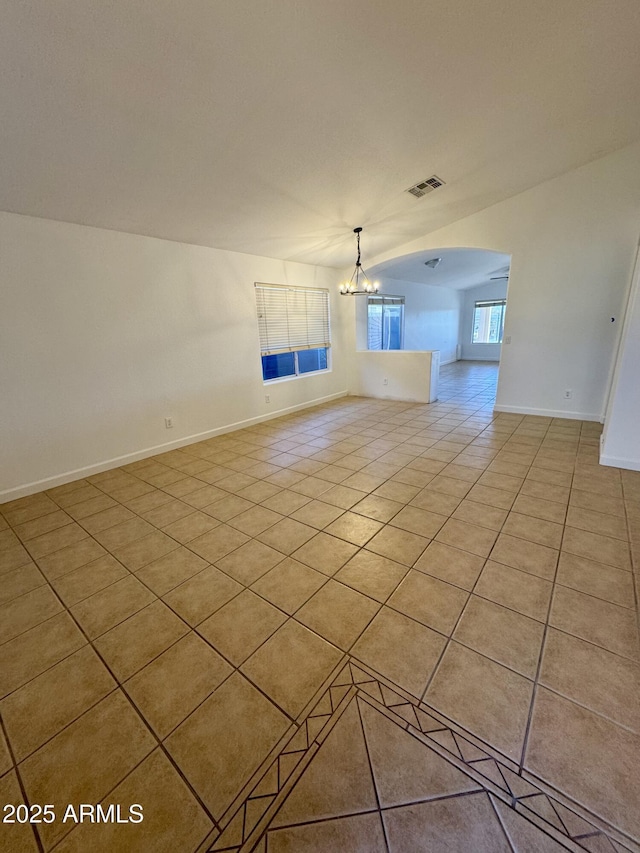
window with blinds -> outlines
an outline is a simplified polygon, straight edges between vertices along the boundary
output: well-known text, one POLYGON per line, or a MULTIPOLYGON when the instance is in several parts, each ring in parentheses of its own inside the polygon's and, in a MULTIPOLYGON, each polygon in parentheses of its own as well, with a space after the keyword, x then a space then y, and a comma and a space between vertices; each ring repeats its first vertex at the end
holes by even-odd
POLYGON ((502 343, 504 328, 504 319, 506 304, 506 300, 487 300, 475 302, 472 332, 472 343, 502 343))
POLYGON ((279 285, 256 283, 255 288, 263 377, 265 381, 306 374, 328 369, 329 365, 330 333, 329 292, 324 289, 298 288, 279 285))
POLYGON ((376 295, 367 298, 367 304, 368 312, 367 316, 368 350, 397 350, 402 349, 403 342, 404 309, 405 297, 376 295))

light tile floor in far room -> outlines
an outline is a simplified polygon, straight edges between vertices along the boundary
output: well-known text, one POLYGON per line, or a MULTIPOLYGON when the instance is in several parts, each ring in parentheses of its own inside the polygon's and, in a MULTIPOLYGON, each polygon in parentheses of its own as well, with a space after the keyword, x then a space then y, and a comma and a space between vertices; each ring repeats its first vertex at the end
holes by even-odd
POLYGON ((0 685, 2 802, 54 803, 59 819, 53 824, 1 826, 2 851, 241 851, 475 851, 640 851, 640 750, 639 653, 632 552, 640 543, 640 474, 598 466, 599 424, 492 412, 497 365, 459 364, 443 367, 439 402, 429 406, 349 397, 0 506, 0 685), (142 824, 63 824, 59 818, 66 803, 143 804, 142 824))

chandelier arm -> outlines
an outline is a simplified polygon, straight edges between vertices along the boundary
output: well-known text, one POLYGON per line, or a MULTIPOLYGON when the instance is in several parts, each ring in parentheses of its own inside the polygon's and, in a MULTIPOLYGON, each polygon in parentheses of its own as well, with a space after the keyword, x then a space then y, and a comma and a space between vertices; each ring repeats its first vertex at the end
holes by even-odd
POLYGON ((361 272, 363 277, 368 281, 370 281, 370 278, 364 267, 360 266, 361 272))

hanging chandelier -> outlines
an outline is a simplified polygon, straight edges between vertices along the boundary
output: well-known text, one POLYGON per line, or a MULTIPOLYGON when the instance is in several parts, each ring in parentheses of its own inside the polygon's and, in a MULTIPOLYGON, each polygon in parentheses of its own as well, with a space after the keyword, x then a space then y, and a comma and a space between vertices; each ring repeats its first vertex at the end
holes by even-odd
POLYGON ((370 281, 361 263, 360 238, 360 234, 364 228, 358 227, 353 229, 357 240, 357 257, 355 267, 350 280, 342 283, 339 289, 341 295, 359 295, 377 293, 379 288, 379 283, 370 281))

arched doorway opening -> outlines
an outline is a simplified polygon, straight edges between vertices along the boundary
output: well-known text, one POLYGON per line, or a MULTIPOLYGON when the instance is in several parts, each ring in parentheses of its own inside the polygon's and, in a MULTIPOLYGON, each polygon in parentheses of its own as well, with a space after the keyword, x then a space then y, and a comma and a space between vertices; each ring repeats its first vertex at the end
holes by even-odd
POLYGON ((508 284, 512 256, 495 250, 460 247, 416 251, 383 261, 368 270, 370 277, 380 283, 378 298, 364 299, 357 305, 356 322, 357 349, 395 349, 439 351, 440 355, 440 374, 438 398, 441 402, 474 398, 492 405, 495 400, 503 345, 510 343, 505 331, 508 284), (385 334, 385 301, 389 302, 387 325, 391 333, 385 334), (397 327, 400 310, 402 314, 402 331, 398 333, 397 327))

